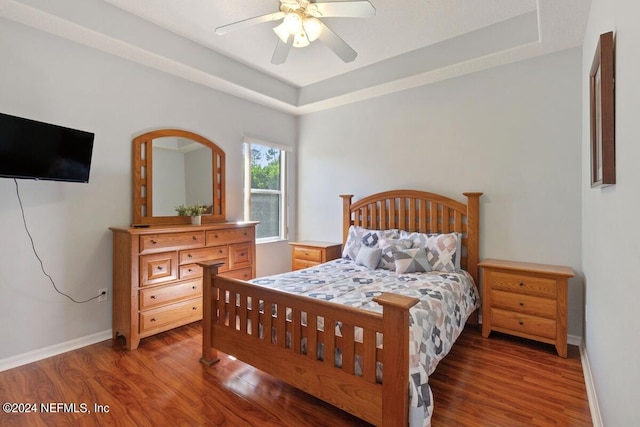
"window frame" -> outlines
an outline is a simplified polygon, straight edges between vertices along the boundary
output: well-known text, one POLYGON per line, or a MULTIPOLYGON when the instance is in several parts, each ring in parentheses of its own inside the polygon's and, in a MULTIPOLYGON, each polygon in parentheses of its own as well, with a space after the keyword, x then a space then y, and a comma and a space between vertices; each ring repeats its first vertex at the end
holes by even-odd
POLYGON ((280 196, 279 213, 278 236, 256 237, 256 244, 263 243, 288 240, 288 184, 287 179, 288 173, 290 148, 282 145, 269 142, 259 139, 245 137, 243 144, 243 158, 244 178, 243 182, 244 204, 244 221, 256 221, 251 216, 251 194, 274 194, 280 196), (280 150, 280 190, 257 189, 253 189, 251 183, 251 146, 258 146, 280 150))

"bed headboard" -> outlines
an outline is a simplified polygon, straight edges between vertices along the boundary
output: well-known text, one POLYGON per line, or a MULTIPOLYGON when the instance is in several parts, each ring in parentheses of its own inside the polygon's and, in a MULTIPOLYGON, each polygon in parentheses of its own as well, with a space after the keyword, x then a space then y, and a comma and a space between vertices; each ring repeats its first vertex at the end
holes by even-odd
POLYGON ((476 283, 478 283, 479 229, 479 198, 484 193, 472 192, 463 193, 467 198, 466 205, 450 198, 432 193, 414 190, 393 190, 374 194, 352 203, 353 195, 339 195, 343 200, 343 244, 346 243, 349 227, 355 225, 370 229, 391 229, 396 228, 412 232, 431 233, 441 233, 458 232, 463 234, 462 244, 461 267, 470 273, 476 283))

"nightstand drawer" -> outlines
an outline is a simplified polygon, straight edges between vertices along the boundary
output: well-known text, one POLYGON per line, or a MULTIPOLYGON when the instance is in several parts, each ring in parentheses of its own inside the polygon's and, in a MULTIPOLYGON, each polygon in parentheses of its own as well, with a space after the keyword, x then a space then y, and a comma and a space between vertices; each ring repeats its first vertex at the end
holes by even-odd
POLYGON ((506 291, 552 298, 556 298, 557 292, 556 280, 515 273, 506 273, 493 271, 490 277, 490 285, 492 289, 497 289, 506 291))
POLYGON ((319 262, 310 261, 298 259, 293 259, 292 262, 292 269, 295 270, 302 269, 310 267, 313 267, 320 264, 319 262))
POLYGON ((301 260, 314 261, 318 263, 322 261, 322 251, 321 249, 306 247, 294 247, 293 250, 293 255, 292 255, 295 260, 301 260))
POLYGON ((491 295, 492 307, 500 308, 514 312, 528 314, 553 319, 557 317, 557 301, 554 299, 549 299, 519 294, 515 293, 492 290, 491 295))
POLYGON ((556 321, 539 317, 522 314, 495 308, 491 308, 491 325, 497 330, 503 328, 511 332, 519 332, 551 339, 556 339, 556 321))

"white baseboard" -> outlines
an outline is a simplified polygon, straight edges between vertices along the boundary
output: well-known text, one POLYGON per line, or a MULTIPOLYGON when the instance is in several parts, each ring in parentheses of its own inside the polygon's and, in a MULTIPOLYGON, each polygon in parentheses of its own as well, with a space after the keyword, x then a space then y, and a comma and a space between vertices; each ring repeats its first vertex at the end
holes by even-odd
POLYGON ((582 337, 580 336, 572 335, 568 335, 567 338, 567 343, 570 345, 581 346, 582 344, 582 337))
POLYGON ((0 360, 0 372, 40 360, 86 346, 110 339, 112 338, 112 330, 105 331, 82 337, 58 344, 14 356, 0 360))
POLYGON ((603 427, 603 420, 600 411, 592 375, 588 358, 587 350, 583 342, 581 342, 579 347, 580 351, 581 361, 587 394, 593 425, 595 427, 603 427))

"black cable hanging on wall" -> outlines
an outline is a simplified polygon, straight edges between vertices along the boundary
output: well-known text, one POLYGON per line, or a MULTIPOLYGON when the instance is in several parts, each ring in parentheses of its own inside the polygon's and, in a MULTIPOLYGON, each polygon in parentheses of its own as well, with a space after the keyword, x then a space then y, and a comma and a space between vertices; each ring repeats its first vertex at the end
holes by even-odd
POLYGON ((17 179, 14 178, 16 189, 16 193, 20 208, 24 226, 26 232, 29 238, 35 256, 39 262, 43 274, 48 278, 56 292, 66 297, 73 302, 79 304, 86 303, 98 298, 102 295, 100 294, 83 301, 79 301, 58 289, 53 279, 45 270, 42 259, 41 259, 36 250, 33 238, 28 228, 25 215, 23 206, 20 195, 19 190, 17 179))

